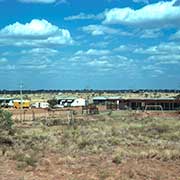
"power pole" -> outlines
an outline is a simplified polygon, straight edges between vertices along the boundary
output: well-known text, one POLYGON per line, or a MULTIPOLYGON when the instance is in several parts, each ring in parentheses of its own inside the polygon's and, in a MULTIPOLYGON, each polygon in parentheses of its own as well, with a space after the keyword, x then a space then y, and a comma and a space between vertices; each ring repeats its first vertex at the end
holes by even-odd
POLYGON ((20 86, 20 101, 21 99, 20 108, 20 119, 22 123, 22 116, 23 104, 23 100, 22 93, 23 83, 21 83, 20 86))

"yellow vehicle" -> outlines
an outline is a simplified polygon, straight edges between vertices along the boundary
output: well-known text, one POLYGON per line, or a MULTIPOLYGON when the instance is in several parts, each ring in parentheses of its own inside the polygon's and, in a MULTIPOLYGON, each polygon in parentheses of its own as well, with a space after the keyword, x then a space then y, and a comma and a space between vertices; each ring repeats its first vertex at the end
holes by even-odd
MULTIPOLYGON (((21 100, 15 100, 13 101, 14 107, 14 108, 19 109, 21 108, 21 100)), ((30 101, 28 100, 23 100, 22 103, 22 108, 30 108, 30 101)))

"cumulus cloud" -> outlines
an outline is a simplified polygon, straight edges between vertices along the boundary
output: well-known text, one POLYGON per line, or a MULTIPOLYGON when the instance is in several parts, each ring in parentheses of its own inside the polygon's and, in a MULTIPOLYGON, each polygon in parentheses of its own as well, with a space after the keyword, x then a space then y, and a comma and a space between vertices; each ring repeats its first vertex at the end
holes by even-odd
POLYGON ((27 57, 29 56, 25 56, 21 57, 18 61, 17 66, 18 64, 18 69, 33 70, 37 70, 41 69, 41 70, 53 67, 54 64, 53 64, 52 60, 48 58, 43 56, 38 58, 32 57, 33 56, 27 57))
POLYGON ((82 27, 82 29, 83 31, 93 35, 94 36, 108 34, 116 34, 119 32, 117 31, 119 30, 115 29, 101 25, 90 25, 82 27))
POLYGON ((56 5, 63 4, 69 4, 68 0, 61 0, 57 1, 56 5))
POLYGON ((94 59, 94 60, 88 62, 87 64, 91 66, 100 67, 98 66, 103 67, 112 67, 113 66, 109 61, 105 60, 94 59))
POLYGON ((58 0, 18 0, 19 2, 28 3, 44 3, 49 4, 50 3, 54 3, 58 0))
POLYGON ((8 62, 7 58, 3 57, 1 58, 0 59, 0 64, 3 64, 8 62))
POLYGON ((62 34, 66 32, 66 30, 62 29, 60 29, 56 26, 53 25, 47 21, 43 19, 41 20, 37 19, 33 19, 30 23, 22 24, 18 22, 15 23, 11 25, 9 25, 4 28, 0 30, 0 35, 13 36, 49 36, 53 34, 60 33, 62 34))
POLYGON ((7 72, 7 70, 9 74, 9 71, 13 71, 16 70, 16 66, 14 65, 6 64, 8 65, 0 66, 0 72, 4 72, 2 71, 7 72))
POLYGON ((143 3, 148 4, 149 2, 149 0, 133 0, 134 3, 143 3))
POLYGON ((148 60, 152 61, 156 61, 158 65, 159 64, 173 64, 180 65, 179 62, 180 64, 180 55, 178 54, 171 54, 167 55, 153 55, 148 58, 148 60))
POLYGON ((32 48, 34 49, 23 50, 22 49, 21 54, 35 56, 42 56, 40 57, 45 56, 54 56, 58 54, 60 52, 54 49, 48 48, 32 48))
POLYGON ((104 55, 94 56, 88 55, 86 54, 90 54, 86 52, 93 52, 88 50, 89 51, 80 51, 75 55, 73 55, 70 59, 72 65, 73 63, 75 67, 76 66, 86 68, 90 66, 91 67, 93 67, 93 71, 103 72, 107 71, 108 72, 116 73, 114 72, 117 71, 119 72, 119 68, 121 68, 121 71, 131 71, 132 68, 134 68, 136 63, 130 58, 128 58, 124 56, 109 54, 109 53, 104 55))
POLYGON ((178 31, 174 34, 171 36, 171 39, 175 40, 176 39, 180 39, 180 30, 178 31))
POLYGON ((128 36, 132 36, 133 34, 131 32, 123 31, 119 29, 112 28, 104 25, 87 25, 89 26, 85 26, 81 28, 82 30, 83 31, 90 34, 94 36, 106 35, 106 34, 110 35, 114 35, 117 34, 115 35, 128 36))
POLYGON ((99 20, 103 19, 104 15, 102 14, 104 13, 96 15, 94 14, 90 14, 80 13, 81 14, 66 17, 63 19, 67 21, 80 20, 88 20, 92 19, 95 20, 99 20))
POLYGON ((110 51, 108 50, 100 50, 94 49, 90 49, 86 51, 82 51, 82 50, 76 52, 75 55, 87 55, 100 56, 110 54, 110 51))
POLYGON ((158 28, 154 29, 147 29, 143 30, 138 33, 141 39, 142 38, 157 38, 161 36, 162 34, 161 30, 158 28))
POLYGON ((174 0, 170 1, 162 1, 157 3, 151 4, 145 6, 140 9, 135 10, 128 7, 124 8, 116 8, 109 10, 105 12, 105 19, 102 23, 109 24, 117 24, 132 25, 136 26, 136 25, 144 27, 145 26, 153 27, 172 26, 179 26, 180 22, 180 6, 176 6, 174 5, 176 1, 177 0, 174 0))
POLYGON ((67 44, 72 44, 73 42, 70 32, 66 29, 62 29, 57 26, 53 25, 46 20, 42 19, 42 20, 37 19, 33 19, 30 23, 22 24, 18 22, 15 23, 11 25, 9 25, 0 30, 0 43, 6 45, 11 44, 9 45, 21 46, 25 45, 26 46, 36 46, 52 44, 56 45, 67 44))
POLYGON ((134 53, 142 54, 146 55, 148 60, 156 62, 158 64, 175 64, 180 65, 180 44, 173 42, 169 42, 167 43, 162 43, 157 45, 151 46, 147 48, 138 48, 134 50, 134 53))
POLYGON ((115 48, 114 47, 114 51, 120 52, 131 51, 132 51, 132 46, 128 45, 120 45, 119 47, 115 48))
POLYGON ((168 43, 162 43, 158 45, 152 46, 149 47, 145 49, 141 48, 138 48, 134 50, 134 53, 137 53, 151 55, 163 55, 176 54, 180 54, 180 45, 178 43, 170 42, 168 43))

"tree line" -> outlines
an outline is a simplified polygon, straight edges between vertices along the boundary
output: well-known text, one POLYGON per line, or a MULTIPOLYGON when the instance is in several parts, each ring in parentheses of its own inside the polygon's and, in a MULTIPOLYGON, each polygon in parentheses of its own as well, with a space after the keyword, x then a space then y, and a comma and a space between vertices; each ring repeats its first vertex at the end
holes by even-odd
MULTIPOLYGON (((180 89, 140 89, 136 90, 130 89, 112 90, 106 90, 108 89, 102 90, 91 89, 69 90, 55 90, 51 89, 47 90, 45 89, 41 89, 39 90, 23 90, 23 93, 26 94, 32 94, 49 93, 105 93, 137 93, 154 92, 159 93, 157 92, 164 93, 180 93, 180 89)), ((19 94, 20 90, 10 90, 2 89, 4 90, 0 90, 0 94, 19 94)))

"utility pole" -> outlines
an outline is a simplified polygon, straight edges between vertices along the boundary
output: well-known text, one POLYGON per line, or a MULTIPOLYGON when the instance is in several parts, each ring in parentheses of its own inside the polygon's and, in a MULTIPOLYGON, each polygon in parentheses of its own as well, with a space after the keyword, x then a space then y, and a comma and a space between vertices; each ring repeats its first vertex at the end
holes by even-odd
POLYGON ((20 119, 22 123, 22 115, 23 105, 23 101, 22 92, 23 84, 21 82, 20 87, 20 101, 21 99, 20 108, 20 119))

